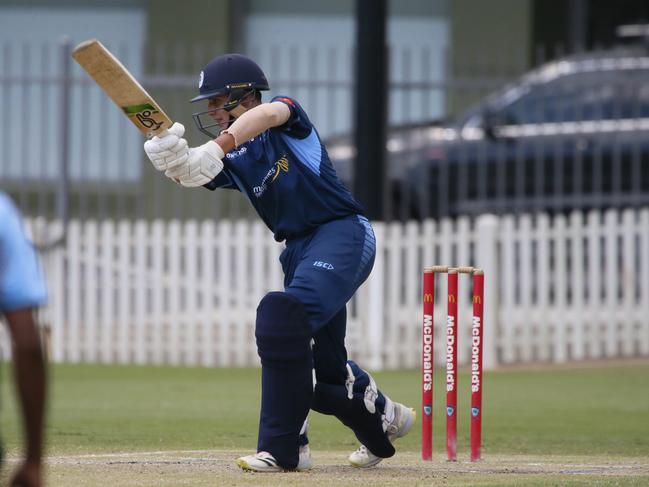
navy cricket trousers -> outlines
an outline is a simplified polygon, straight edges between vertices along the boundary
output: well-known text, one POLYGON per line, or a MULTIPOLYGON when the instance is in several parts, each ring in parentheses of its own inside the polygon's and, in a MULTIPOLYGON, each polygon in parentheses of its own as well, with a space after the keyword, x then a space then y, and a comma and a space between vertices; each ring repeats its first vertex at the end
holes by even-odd
POLYGON ((307 236, 288 241, 280 259, 285 276, 284 284, 286 293, 298 299, 306 308, 314 339, 313 354, 316 380, 333 384, 344 384, 347 377, 347 354, 344 342, 346 331, 346 304, 369 275, 375 259, 375 237, 370 224, 364 216, 356 215, 323 224, 307 236))

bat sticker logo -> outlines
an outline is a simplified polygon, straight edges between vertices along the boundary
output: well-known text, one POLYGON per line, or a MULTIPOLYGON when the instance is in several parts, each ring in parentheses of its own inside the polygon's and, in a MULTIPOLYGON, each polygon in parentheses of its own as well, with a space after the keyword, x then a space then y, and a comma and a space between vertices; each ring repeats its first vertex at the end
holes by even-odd
POLYGON ((137 114, 136 115, 138 121, 144 126, 149 129, 156 130, 160 128, 163 124, 163 122, 156 122, 151 116, 153 112, 146 110, 142 112, 137 114))
POLYGON ((127 116, 131 117, 135 116, 138 122, 144 127, 153 131, 158 130, 165 122, 158 122, 152 117, 159 112, 150 104, 141 104, 143 105, 138 105, 123 107, 123 110, 127 116))

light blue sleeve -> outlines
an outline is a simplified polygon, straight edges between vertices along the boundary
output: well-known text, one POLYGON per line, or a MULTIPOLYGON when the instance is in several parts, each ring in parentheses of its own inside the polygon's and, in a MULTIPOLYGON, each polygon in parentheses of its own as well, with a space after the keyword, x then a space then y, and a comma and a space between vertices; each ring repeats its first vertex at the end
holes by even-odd
POLYGON ((322 146, 316 130, 312 129, 308 137, 302 139, 297 139, 283 133, 281 135, 283 139, 299 160, 315 174, 319 176, 322 159, 322 146))
POLYGON ((27 308, 39 307, 45 303, 47 296, 46 287, 34 247, 26 238, 19 213, 9 198, 5 195, 0 193, 0 312, 10 311, 27 308))

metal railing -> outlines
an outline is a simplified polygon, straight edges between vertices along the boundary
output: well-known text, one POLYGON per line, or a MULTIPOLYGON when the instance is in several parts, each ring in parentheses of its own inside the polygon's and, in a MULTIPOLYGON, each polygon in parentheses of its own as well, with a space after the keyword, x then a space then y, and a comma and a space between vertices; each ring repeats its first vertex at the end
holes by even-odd
MULTIPOLYGON (((464 58, 462 67, 448 54, 441 65, 431 50, 391 53, 390 126, 401 127, 388 132, 388 220, 540 210, 556 211, 649 204, 649 167, 645 125, 637 124, 633 130, 567 134, 530 133, 483 133, 481 137, 464 138, 461 126, 438 123, 492 92, 522 73, 528 64, 524 55, 512 61, 486 59, 478 52, 464 58), (448 128, 458 129, 449 140, 448 128)), ((0 49, 0 188, 11 193, 25 214, 50 218, 161 218, 165 219, 249 217, 254 213, 245 197, 237 192, 179 188, 155 172, 145 160, 139 134, 81 70, 69 60, 69 42, 55 46, 4 44, 0 49)), ((327 68, 284 72, 271 79, 274 94, 289 94, 301 101, 327 144, 342 180, 352 186, 354 148, 351 133, 353 83, 352 50, 316 49, 310 62, 327 68)), ((174 119, 184 124, 192 146, 204 141, 191 122, 192 106, 187 103, 196 90, 197 74, 205 62, 222 49, 218 46, 182 46, 171 49, 158 45, 152 48, 116 47, 115 52, 174 119)), ((42 244, 49 244, 60 236, 47 236, 42 244)), ((497 119, 493 129, 504 125, 497 119)))

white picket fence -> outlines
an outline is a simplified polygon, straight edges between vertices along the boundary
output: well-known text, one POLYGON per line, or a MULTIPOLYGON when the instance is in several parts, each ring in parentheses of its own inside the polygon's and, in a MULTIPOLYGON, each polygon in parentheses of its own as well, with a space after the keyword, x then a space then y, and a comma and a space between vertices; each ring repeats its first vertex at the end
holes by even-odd
MULTIPOLYGON (((485 367, 493 368, 501 364, 649 356, 649 210, 565 215, 561 216, 481 217, 474 222, 464 218, 439 222, 374 224, 377 240, 377 259, 371 276, 350 304, 347 342, 350 356, 371 369, 417 367, 420 361, 422 268, 429 265, 475 265, 485 269, 485 367)), ((54 361, 222 366, 258 365, 254 339, 255 306, 268 290, 281 290, 283 276, 277 259, 282 248, 260 222, 88 221, 69 223, 67 246, 43 256, 50 293, 50 304, 41 312, 41 322, 51 330, 51 353, 54 361)), ((468 363, 471 305, 469 279, 460 277, 460 363, 468 363)), ((435 364, 444 363, 446 277, 438 276, 436 290, 435 364)), ((33 231, 57 233, 58 223, 29 222, 33 231)), ((3 339, 4 354, 8 353, 7 341, 3 339)))

